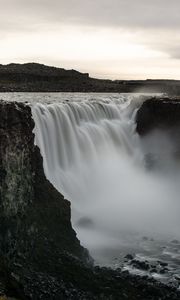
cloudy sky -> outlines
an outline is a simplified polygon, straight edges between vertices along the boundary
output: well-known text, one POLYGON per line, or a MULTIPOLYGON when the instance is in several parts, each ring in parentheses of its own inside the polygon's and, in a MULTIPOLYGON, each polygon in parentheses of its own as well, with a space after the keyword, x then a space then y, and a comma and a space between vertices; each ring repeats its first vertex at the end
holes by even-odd
POLYGON ((26 62, 33 61, 66 68, 89 72, 91 76, 105 78, 117 78, 121 79, 168 78, 180 79, 180 0, 59 0, 0 0, 0 63, 4 64, 12 62, 26 62))

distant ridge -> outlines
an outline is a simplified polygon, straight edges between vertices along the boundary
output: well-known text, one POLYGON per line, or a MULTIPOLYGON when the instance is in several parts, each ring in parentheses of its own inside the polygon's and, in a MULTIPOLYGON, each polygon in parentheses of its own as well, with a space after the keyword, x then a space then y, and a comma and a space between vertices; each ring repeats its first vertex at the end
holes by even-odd
POLYGON ((180 81, 176 80, 163 80, 159 79, 155 80, 147 79, 149 80, 108 80, 91 78, 88 73, 84 73, 74 70, 66 70, 62 68, 47 66, 47 65, 31 62, 33 63, 23 63, 25 64, 12 63, 5 65, 0 64, 0 92, 119 92, 117 93, 126 92, 146 92, 167 93, 173 95, 180 95, 180 81))
POLYGON ((9 63, 11 64, 4 65, 0 64, 0 72, 5 74, 10 73, 18 73, 35 75, 44 76, 55 76, 64 77, 62 76, 71 77, 89 77, 89 74, 87 73, 81 73, 75 70, 66 70, 62 68, 55 67, 37 63, 26 63, 22 64, 14 63, 9 63))

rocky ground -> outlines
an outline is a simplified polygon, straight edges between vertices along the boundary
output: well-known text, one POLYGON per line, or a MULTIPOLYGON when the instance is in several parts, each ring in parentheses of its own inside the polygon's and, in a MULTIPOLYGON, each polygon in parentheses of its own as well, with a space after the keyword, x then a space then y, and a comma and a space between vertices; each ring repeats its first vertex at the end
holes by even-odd
MULTIPOLYGON (((109 300, 139 300, 180 300, 180 293, 176 288, 164 285, 147 277, 132 276, 126 271, 95 267, 87 251, 81 246, 71 225, 70 218, 70 204, 52 185, 46 178, 44 174, 42 160, 39 150, 34 144, 34 136, 32 132, 34 125, 31 115, 31 109, 27 105, 20 103, 8 103, 1 100, 0 105, 0 297, 5 300, 12 297, 21 300, 27 299, 88 300, 98 299, 109 300)), ((132 264, 139 264, 132 259, 132 264)))

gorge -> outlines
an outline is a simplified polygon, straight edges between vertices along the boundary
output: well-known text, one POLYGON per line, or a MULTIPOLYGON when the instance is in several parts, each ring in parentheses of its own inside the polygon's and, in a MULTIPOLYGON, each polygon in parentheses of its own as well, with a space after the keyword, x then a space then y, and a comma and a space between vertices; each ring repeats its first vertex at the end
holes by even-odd
MULTIPOLYGON (((154 279, 130 274, 122 263, 122 258, 129 253, 135 255, 139 253, 134 245, 140 241, 144 243, 147 239, 162 240, 173 247, 171 241, 179 239, 178 200, 178 186, 179 172, 178 161, 179 145, 178 141, 180 105, 178 101, 164 98, 146 100, 152 96, 105 94, 79 94, 23 95, 6 94, 1 96, 7 101, 1 101, 0 106, 1 152, 0 156, 1 200, 1 259, 2 281, 6 292, 15 293, 18 299, 169 299, 179 299, 178 280, 175 285, 164 284, 154 279), (95 262, 95 266, 87 250, 81 246, 73 227, 84 247, 88 249, 95 262), (118 254, 121 258, 118 262, 115 269, 114 259, 118 254), (71 201, 72 227, 71 222, 70 204, 60 193, 71 201), (113 268, 98 267, 96 264, 113 268), (163 112, 159 115, 159 106, 163 112), (127 244, 123 249, 122 243, 127 244), (171 142, 172 133, 174 138, 171 142)), ((174 278, 179 276, 172 267, 174 260, 169 259, 170 269, 167 273, 174 278)), ((178 244, 175 249, 179 251, 178 244)), ((160 248, 165 246, 160 244, 160 248)))

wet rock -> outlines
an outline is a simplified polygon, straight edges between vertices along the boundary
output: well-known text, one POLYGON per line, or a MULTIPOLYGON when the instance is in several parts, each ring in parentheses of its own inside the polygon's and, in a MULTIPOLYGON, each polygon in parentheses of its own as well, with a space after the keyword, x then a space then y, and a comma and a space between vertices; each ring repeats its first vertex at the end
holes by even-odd
POLYGON ((172 128, 177 127, 175 128, 180 127, 180 98, 170 98, 172 99, 165 97, 167 98, 152 98, 148 100, 145 101, 140 108, 137 113, 136 120, 137 125, 136 129, 138 133, 142 136, 145 135, 151 131, 155 129, 169 130, 172 128))
POLYGON ((142 146, 145 150, 144 160, 144 164, 147 170, 151 170, 164 169, 169 170, 169 163, 174 162, 174 161, 179 164, 180 159, 180 139, 179 135, 180 131, 180 97, 173 98, 163 97, 154 97, 144 101, 144 102, 139 109, 136 116, 136 131, 141 137, 142 146), (163 137, 169 140, 173 146, 170 150, 169 147, 163 146, 163 137), (162 138, 162 143, 159 137, 160 135, 162 138))
POLYGON ((180 276, 177 276, 176 274, 175 278, 179 283, 180 281, 180 276))
POLYGON ((134 259, 129 263, 132 265, 132 266, 138 269, 145 270, 149 270, 150 268, 150 266, 148 262, 146 261, 141 261, 134 259))
POLYGON ((150 269, 150 273, 157 273, 157 271, 156 267, 154 267, 150 269))
POLYGON ((166 272, 166 270, 165 269, 161 269, 159 272, 159 274, 165 274, 166 272))
POLYGON ((130 254, 127 254, 124 258, 127 260, 133 260, 134 256, 130 254))
POLYGON ((158 260, 159 265, 163 267, 167 267, 168 265, 168 263, 167 262, 159 261, 158 260))

